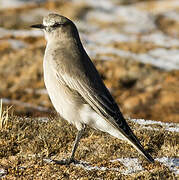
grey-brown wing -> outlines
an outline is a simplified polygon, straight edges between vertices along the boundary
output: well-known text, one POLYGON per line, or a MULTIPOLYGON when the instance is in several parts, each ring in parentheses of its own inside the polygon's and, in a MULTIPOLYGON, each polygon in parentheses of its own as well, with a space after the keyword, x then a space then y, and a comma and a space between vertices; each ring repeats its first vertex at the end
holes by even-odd
POLYGON ((80 96, 100 115, 102 116, 114 126, 120 128, 118 127, 122 127, 125 123, 125 120, 122 115, 116 103, 108 90, 105 86, 98 72, 86 53, 76 54, 75 53, 71 54, 71 58, 73 58, 73 62, 69 61, 68 63, 62 61, 66 61, 69 57, 70 59, 70 54, 64 53, 62 58, 60 62, 57 63, 60 63, 55 65, 55 69, 56 73, 59 78, 60 81, 64 81, 62 82, 74 91, 77 91, 80 96), (69 63, 71 62, 72 64, 69 63))

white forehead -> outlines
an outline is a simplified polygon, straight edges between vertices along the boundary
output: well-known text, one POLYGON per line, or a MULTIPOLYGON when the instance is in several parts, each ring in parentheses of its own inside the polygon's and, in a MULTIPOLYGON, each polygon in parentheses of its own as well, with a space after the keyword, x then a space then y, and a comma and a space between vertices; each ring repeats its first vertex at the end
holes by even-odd
POLYGON ((43 25, 46 26, 51 26, 55 24, 56 23, 57 23, 61 24, 62 22, 62 24, 66 22, 67 21, 69 20, 65 17, 57 14, 49 14, 49 15, 43 18, 43 25))

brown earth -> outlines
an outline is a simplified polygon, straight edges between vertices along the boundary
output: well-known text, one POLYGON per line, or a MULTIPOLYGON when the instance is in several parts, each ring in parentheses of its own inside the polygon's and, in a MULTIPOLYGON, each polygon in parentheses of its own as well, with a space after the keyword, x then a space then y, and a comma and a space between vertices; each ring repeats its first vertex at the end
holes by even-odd
MULTIPOLYGON (((21 118, 13 116, 8 118, 0 130, 0 178, 4 175, 3 179, 79 179, 83 180, 92 179, 120 179, 128 180, 143 179, 147 180, 154 179, 165 179, 172 180, 177 179, 177 175, 166 165, 156 160, 154 164, 148 162, 128 144, 107 134, 87 128, 86 132, 81 140, 75 156, 79 162, 76 164, 70 164, 69 166, 57 164, 59 160, 69 157, 73 142, 75 138, 76 129, 65 122, 58 119, 50 119, 46 121, 42 119, 28 118, 21 118), (126 165, 118 161, 110 162, 118 158, 130 158, 129 163, 134 158, 139 158, 140 164, 143 169, 130 173, 127 170, 130 165, 126 165), (4 173, 2 176, 2 168, 4 173), (127 174, 122 173, 124 172, 128 172, 127 174)), ((161 126, 153 124, 149 126, 152 128, 159 128, 160 131, 144 129, 141 125, 129 121, 129 123, 132 128, 141 141, 147 151, 155 158, 167 157, 177 159, 177 152, 178 148, 177 141, 178 136, 176 132, 167 131, 161 126)))

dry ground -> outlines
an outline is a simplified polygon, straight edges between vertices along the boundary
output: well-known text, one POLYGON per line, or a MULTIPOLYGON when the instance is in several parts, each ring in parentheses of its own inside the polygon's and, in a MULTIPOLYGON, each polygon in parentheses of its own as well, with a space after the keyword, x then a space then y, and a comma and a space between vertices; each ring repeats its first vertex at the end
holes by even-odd
MULTIPOLYGON (((177 175, 173 171, 171 166, 170 168, 164 164, 157 161, 153 164, 149 163, 134 150, 130 145, 107 134, 87 128, 87 130, 80 142, 80 144, 76 154, 76 159, 79 160, 79 164, 72 164, 69 166, 59 165, 53 161, 49 160, 59 160, 69 156, 74 138, 75 140, 76 129, 59 118, 38 118, 34 119, 30 118, 23 118, 14 116, 10 116, 3 124, 0 130, 0 176, 4 179, 126 179, 144 179, 148 180, 155 179, 177 179, 177 175), (126 160, 128 164, 125 163, 126 160)), ((145 148, 155 159, 165 157, 173 158, 177 160, 177 150, 178 152, 177 141, 178 136, 177 132, 168 131, 161 125, 154 124, 143 127, 142 125, 129 121, 132 128, 141 141, 145 148), (159 129, 157 130, 152 130, 151 128, 159 129)))

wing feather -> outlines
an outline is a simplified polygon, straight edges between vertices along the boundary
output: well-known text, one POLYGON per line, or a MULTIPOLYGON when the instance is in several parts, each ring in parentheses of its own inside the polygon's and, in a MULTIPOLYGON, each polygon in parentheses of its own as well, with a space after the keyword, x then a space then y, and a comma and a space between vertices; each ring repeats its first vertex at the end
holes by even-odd
MULTIPOLYGON (((122 122, 125 121, 118 107, 113 98, 108 90, 105 86, 100 76, 87 54, 86 54, 84 58, 85 58, 85 65, 82 61, 78 61, 75 65, 75 67, 69 68, 67 64, 62 63, 58 66, 57 64, 54 69, 56 71, 57 77, 60 81, 64 80, 63 81, 64 84, 74 91, 78 92, 78 93, 94 110, 111 124, 115 127, 120 127, 125 124, 122 122)), ((77 57, 74 58, 77 59, 77 57)))

